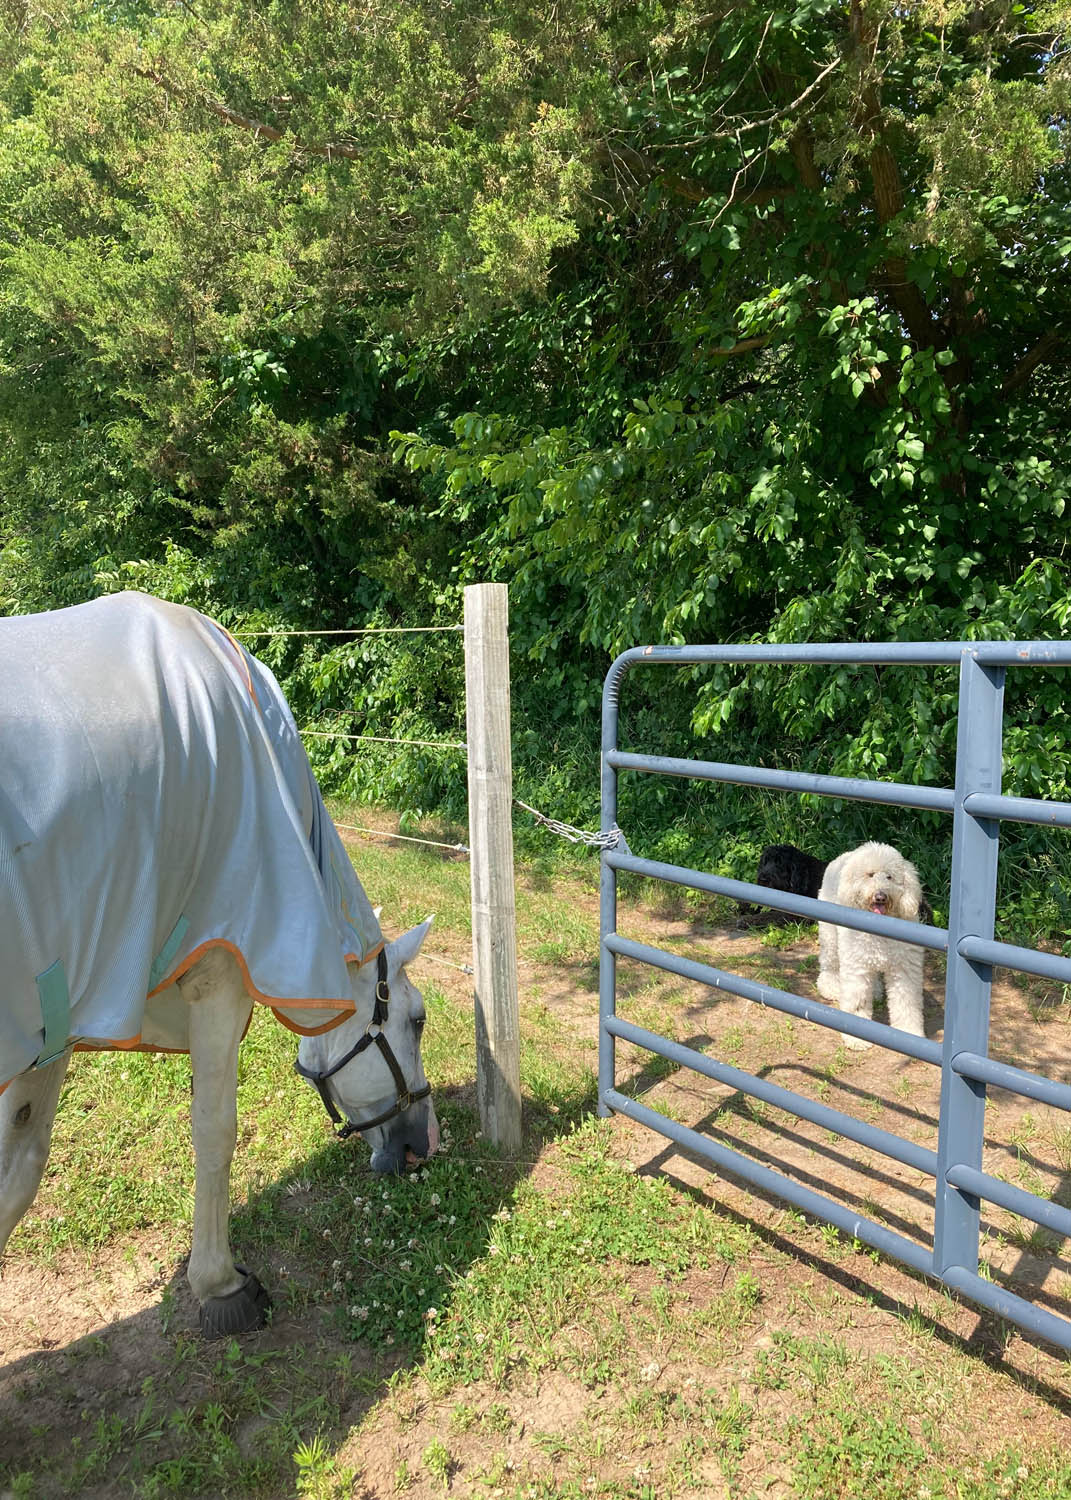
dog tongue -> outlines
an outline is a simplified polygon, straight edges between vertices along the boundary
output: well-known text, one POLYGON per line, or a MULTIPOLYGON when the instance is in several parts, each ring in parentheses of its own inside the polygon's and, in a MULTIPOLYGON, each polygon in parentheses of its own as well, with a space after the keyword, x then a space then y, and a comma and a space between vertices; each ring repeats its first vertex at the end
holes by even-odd
POLYGON ((887 903, 884 897, 876 898, 872 904, 871 909, 875 914, 884 915, 887 903))

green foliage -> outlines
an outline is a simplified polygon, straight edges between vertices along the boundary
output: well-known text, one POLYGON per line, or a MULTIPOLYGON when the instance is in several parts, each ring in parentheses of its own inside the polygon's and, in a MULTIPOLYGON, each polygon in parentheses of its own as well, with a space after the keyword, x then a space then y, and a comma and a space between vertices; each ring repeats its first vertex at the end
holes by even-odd
MULTIPOLYGON (((1071 15, 1067 0, 971 7, 954 0, 791 0, 771 8, 570 0, 554 7, 431 2, 238 6, 231 0, 164 8, 64 0, 0 7, 0 609, 24 612, 134 585, 200 605, 234 628, 457 623, 462 585, 492 576, 510 583, 518 792, 573 822, 594 822, 597 694, 609 655, 647 640, 888 640, 1063 636, 1070 608, 1064 532, 1068 493, 1071 15)), ((727 669, 662 684, 632 728, 690 755, 699 736, 730 757, 908 781, 952 778, 954 685, 946 673, 798 669, 737 674, 727 669)), ((314 653, 265 642, 302 722, 354 734, 460 740, 460 664, 449 637, 314 653)), ((687 787, 637 793, 642 828, 711 856, 740 874, 761 842, 817 829, 825 852, 846 845, 851 816, 772 804, 742 833, 747 804, 724 796, 712 813, 687 787)), ((313 759, 331 790, 459 815, 463 786, 454 752, 321 740, 313 759)), ((1011 674, 1005 786, 1028 795, 1065 796, 1071 774, 1062 672, 1011 674)), ((1033 928, 1059 927, 1060 900, 1016 884, 1033 928)), ((939 846, 916 822, 911 844, 939 875, 939 846)))

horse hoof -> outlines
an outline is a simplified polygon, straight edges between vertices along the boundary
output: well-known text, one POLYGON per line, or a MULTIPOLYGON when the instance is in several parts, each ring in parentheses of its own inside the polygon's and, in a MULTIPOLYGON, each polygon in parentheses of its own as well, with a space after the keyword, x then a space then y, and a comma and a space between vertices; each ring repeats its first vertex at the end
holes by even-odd
POLYGON ((203 1338, 212 1339, 247 1332, 264 1326, 271 1303, 270 1297, 255 1275, 245 1271, 244 1266, 235 1268, 245 1274, 245 1280, 235 1291, 224 1296, 207 1299, 200 1309, 200 1327, 203 1338))

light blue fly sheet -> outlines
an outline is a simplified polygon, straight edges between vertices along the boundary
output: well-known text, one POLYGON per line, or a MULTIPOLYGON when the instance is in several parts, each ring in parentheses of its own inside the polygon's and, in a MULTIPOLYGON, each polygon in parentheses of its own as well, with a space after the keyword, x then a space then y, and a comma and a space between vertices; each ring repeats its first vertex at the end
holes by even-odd
POLYGON ((297 1030, 314 1031, 337 1023, 353 1009, 346 960, 365 961, 383 943, 379 925, 323 803, 288 706, 273 675, 208 617, 139 593, 122 593, 60 611, 0 619, 0 1084, 76 1041, 94 1047, 187 1048, 186 1007, 173 983, 208 947, 224 946, 235 953, 248 991, 297 1030))

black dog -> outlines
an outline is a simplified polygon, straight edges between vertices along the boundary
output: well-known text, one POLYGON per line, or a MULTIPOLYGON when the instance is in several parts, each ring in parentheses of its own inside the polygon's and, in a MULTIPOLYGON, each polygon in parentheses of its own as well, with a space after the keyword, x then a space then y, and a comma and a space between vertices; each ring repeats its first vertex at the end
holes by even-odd
MULTIPOLYGON (((755 879, 756 884, 798 895, 817 898, 827 862, 810 855, 791 844, 778 844, 765 847, 761 854, 755 879)), ((741 902, 738 913, 743 917, 764 909, 741 902)))
MULTIPOLYGON (((766 887, 812 898, 818 897, 823 875, 828 862, 815 857, 790 844, 778 844, 765 847, 760 855, 755 883, 766 887)), ((919 920, 924 923, 932 923, 933 913, 929 903, 924 897, 920 903, 919 920)), ((769 909, 741 903, 738 914, 742 917, 769 909)), ((792 920, 789 914, 778 912, 771 914, 781 920, 792 920)))

